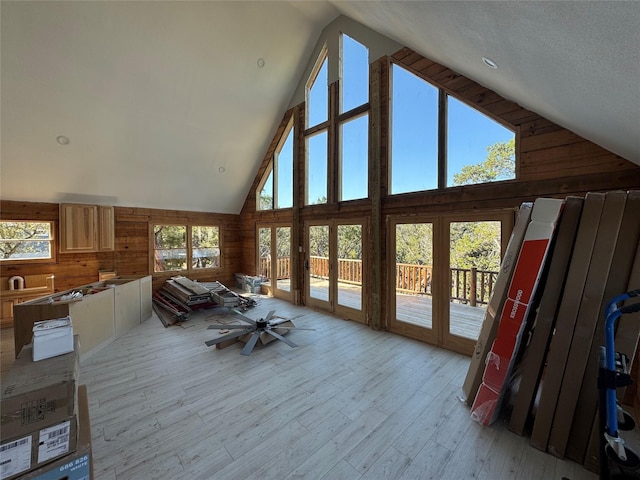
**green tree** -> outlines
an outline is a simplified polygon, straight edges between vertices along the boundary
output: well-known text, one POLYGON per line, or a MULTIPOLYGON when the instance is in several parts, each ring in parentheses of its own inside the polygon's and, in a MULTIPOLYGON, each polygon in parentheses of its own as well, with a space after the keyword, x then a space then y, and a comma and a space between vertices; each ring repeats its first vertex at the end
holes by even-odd
POLYGON ((396 263, 400 263, 416 265, 433 265, 433 248, 432 244, 433 238, 433 228, 431 223, 417 223, 413 224, 396 224, 396 263))
POLYGON ((51 256, 49 240, 51 236, 49 223, 39 223, 18 221, 18 222, 4 221, 0 223, 0 258, 6 259, 13 258, 47 258, 51 256))
POLYGON ((491 182, 500 180, 511 179, 515 177, 515 138, 505 142, 499 142, 487 147, 487 158, 482 162, 477 164, 465 165, 458 173, 454 174, 453 179, 454 185, 464 185, 491 182))
POLYGON ((479 270, 498 271, 500 265, 501 243, 501 225, 499 221, 483 221, 479 222, 451 222, 450 227, 450 264, 452 268, 459 268, 466 269, 475 268, 479 270))
POLYGON ((343 259, 362 260, 362 225, 352 224, 354 225, 338 225, 338 258, 343 259))

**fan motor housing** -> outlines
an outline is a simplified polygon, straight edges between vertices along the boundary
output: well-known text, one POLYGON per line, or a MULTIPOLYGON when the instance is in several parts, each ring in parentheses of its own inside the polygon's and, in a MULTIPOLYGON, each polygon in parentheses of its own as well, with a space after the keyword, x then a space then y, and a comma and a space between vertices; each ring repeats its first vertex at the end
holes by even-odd
POLYGON ((265 320, 261 318, 262 319, 256 320, 256 327, 259 329, 265 329, 268 325, 268 321, 265 320))

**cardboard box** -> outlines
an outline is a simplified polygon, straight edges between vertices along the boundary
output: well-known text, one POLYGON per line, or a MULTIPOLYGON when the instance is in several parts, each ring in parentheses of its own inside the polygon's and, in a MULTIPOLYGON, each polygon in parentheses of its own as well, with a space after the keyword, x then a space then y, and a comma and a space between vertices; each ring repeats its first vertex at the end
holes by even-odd
POLYGON ((472 407, 471 418, 487 426, 496 420, 507 388, 507 382, 512 370, 530 309, 532 305, 558 219, 564 204, 563 200, 541 198, 536 200, 531 215, 531 221, 528 225, 501 315, 497 335, 488 357, 483 377, 483 381, 472 407))
POLYGON ((3 442, 0 448, 0 480, 10 480, 68 454, 77 451, 77 421, 75 417, 64 422, 36 431, 29 435, 3 442))
POLYGON ((497 333, 499 321, 498 316, 502 310, 507 294, 507 288, 512 276, 526 230, 530 220, 533 204, 526 202, 520 206, 512 233, 506 249, 496 281, 493 292, 488 304, 479 336, 474 349, 468 371, 462 387, 464 398, 468 405, 472 405, 482 381, 486 359, 497 333))
POLYGON ((82 385, 78 387, 78 420, 79 426, 78 431, 77 450, 46 465, 28 473, 20 478, 20 480, 93 480, 93 465, 91 443, 91 435, 89 411, 86 386, 82 385))
POLYGON ((0 409, 1 408, 0 441, 3 441, 29 435, 36 431, 73 418, 76 413, 76 398, 79 373, 79 342, 77 334, 74 338, 75 351, 69 353, 37 362, 32 361, 32 348, 30 344, 25 346, 16 359, 11 369, 3 379, 0 409))
POLYGON ((540 397, 531 436, 531 445, 540 450, 546 451, 554 413, 567 359, 570 344, 591 258, 604 203, 605 193, 588 193, 585 197, 583 209, 562 297, 556 320, 555 331, 552 337, 546 359, 547 366, 541 379, 539 389, 540 397))
POLYGON ((251 276, 244 274, 239 274, 235 273, 234 276, 234 282, 236 287, 246 292, 253 293, 260 293, 262 281, 261 277, 255 276, 251 276))
POLYGON ((71 320, 68 316, 60 319, 47 320, 36 322, 33 327, 33 361, 38 361, 74 351, 73 328, 71 320))
POLYGON ((558 232, 556 237, 540 303, 536 316, 530 342, 524 354, 521 379, 510 419, 509 428, 517 434, 523 435, 543 367, 545 358, 560 302, 563 289, 583 206, 583 199, 578 197, 567 197, 563 211, 557 228, 558 232))

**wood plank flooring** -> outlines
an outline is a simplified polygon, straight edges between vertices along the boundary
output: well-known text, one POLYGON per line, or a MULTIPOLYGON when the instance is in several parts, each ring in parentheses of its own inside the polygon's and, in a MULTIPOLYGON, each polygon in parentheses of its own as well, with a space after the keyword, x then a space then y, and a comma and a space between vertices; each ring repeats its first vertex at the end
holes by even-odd
POLYGON ((292 331, 287 337, 300 345, 294 349, 279 341, 257 347, 249 357, 239 355, 242 343, 218 351, 203 344, 215 334, 205 326, 216 321, 229 322, 232 318, 208 311, 180 325, 165 329, 155 316, 81 364, 81 381, 88 385, 96 478, 101 480, 148 479, 332 479, 554 479, 593 479, 597 478, 575 463, 557 460, 530 447, 527 439, 510 433, 503 422, 485 428, 469 419, 469 408, 457 399, 469 364, 469 358, 389 333, 374 331, 365 326, 271 298, 259 297, 259 305, 246 313, 256 319, 275 309, 277 315, 292 319, 296 326, 317 329, 292 331))
MULTIPOLYGON (((474 340, 477 340, 484 318, 487 306, 479 305, 475 307, 455 302, 449 302, 450 330, 451 334, 474 340)), ((432 329, 432 297, 425 295, 417 295, 396 293, 396 318, 400 321, 432 329)), ((339 304, 358 310, 362 309, 361 287, 341 282, 338 282, 339 304)), ((329 281, 321 279, 312 279, 311 290, 311 296, 324 301, 328 301, 328 295, 329 281)), ((279 281, 280 285, 285 281, 279 281)))

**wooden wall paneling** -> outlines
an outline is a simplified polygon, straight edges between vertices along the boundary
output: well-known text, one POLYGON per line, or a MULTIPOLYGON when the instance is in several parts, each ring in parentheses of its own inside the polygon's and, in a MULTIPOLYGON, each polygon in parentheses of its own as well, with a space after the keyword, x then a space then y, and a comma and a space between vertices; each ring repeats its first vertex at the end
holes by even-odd
POLYGON ((31 220, 54 221, 58 221, 59 217, 59 204, 52 203, 0 200, 0 219, 5 220, 31 220))
POLYGON ((381 132, 380 128, 381 120, 381 101, 382 93, 380 87, 380 78, 383 74, 381 65, 386 59, 375 61, 370 67, 369 76, 370 80, 369 99, 370 108, 369 113, 369 195, 371 202, 370 227, 369 243, 367 241, 367 255, 370 265, 367 277, 369 286, 365 309, 367 315, 366 323, 376 330, 386 327, 383 317, 384 308, 383 303, 384 292, 383 287, 383 277, 382 247, 384 243, 384 225, 382 216, 380 179, 381 175, 381 153, 380 144, 381 132))
POLYGON ((327 165, 328 169, 327 194, 327 203, 331 204, 335 204, 339 201, 340 181, 340 172, 338 142, 338 135, 337 130, 339 126, 335 120, 338 104, 338 80, 329 86, 329 108, 328 112, 329 120, 329 125, 327 129, 328 145, 327 153, 328 157, 327 165))
POLYGON ((539 135, 556 131, 560 131, 565 130, 560 126, 546 119, 541 117, 537 117, 537 118, 527 122, 523 122, 520 124, 521 130, 521 138, 539 135))
POLYGON ((301 287, 302 283, 303 273, 302 269, 305 256, 303 252, 303 233, 300 228, 300 208, 301 204, 300 189, 301 164, 300 158, 304 153, 304 138, 302 134, 304 117, 304 109, 298 106, 293 110, 293 127, 294 131, 293 144, 293 175, 292 179, 293 183, 292 190, 293 198, 292 219, 291 234, 292 250, 290 272, 290 285, 292 296, 291 302, 295 305, 300 305, 302 301, 302 291, 301 287))

